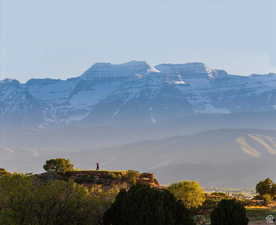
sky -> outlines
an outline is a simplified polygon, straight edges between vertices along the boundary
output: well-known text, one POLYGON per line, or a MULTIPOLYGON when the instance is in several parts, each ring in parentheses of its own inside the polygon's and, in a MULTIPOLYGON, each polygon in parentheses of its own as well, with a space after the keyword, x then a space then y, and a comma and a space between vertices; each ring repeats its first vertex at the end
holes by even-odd
POLYGON ((11 78, 25 81, 31 78, 40 78, 49 77, 61 79, 78 76, 96 62, 103 62, 122 63, 132 60, 142 60, 154 65, 162 63, 174 63, 203 62, 211 68, 224 69, 233 74, 247 75, 253 73, 261 73, 276 72, 276 31, 275 27, 276 17, 276 0, 115 0, 39 0, 0 0, 0 79, 11 78))

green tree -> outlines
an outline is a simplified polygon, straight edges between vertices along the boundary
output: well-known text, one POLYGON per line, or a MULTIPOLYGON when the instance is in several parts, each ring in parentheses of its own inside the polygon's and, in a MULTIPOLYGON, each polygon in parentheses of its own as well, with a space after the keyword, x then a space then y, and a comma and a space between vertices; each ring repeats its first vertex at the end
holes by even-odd
POLYGON ((271 194, 272 190, 273 181, 269 178, 267 178, 264 180, 259 182, 256 186, 256 192, 262 196, 262 195, 267 194, 271 194))
POLYGON ((59 158, 55 158, 57 159, 51 159, 46 161, 45 165, 42 167, 48 172, 52 172, 63 173, 68 171, 72 171, 74 168, 73 164, 71 163, 69 159, 59 158))
POLYGON ((131 187, 128 191, 124 190, 121 191, 116 198, 115 202, 112 205, 106 212, 104 215, 103 222, 104 225, 154 225, 193 225, 194 223, 192 219, 191 214, 189 210, 185 208, 182 202, 177 200, 169 191, 155 188, 145 185, 136 185, 131 187))
POLYGON ((218 205, 211 214, 211 225, 247 225, 249 221, 246 215, 246 211, 244 206, 238 201, 236 200, 221 200, 218 205))
POLYGON ((0 225, 7 225, 5 224, 17 225, 21 224, 23 225, 27 224, 31 216, 30 212, 31 206, 31 194, 34 194, 36 190, 34 189, 33 185, 33 181, 31 177, 19 174, 14 174, 10 176, 1 176, 0 179, 0 225))
POLYGON ((204 203, 205 199, 205 195, 204 191, 198 182, 192 181, 181 181, 183 182, 176 183, 169 186, 168 189, 177 199, 182 200, 186 208, 196 208, 200 206, 204 203))
POLYGON ((68 225, 98 225, 105 211, 111 204, 110 199, 105 199, 101 196, 94 196, 88 193, 87 189, 85 187, 72 182, 58 181, 52 181, 45 184, 40 183, 40 181, 31 176, 17 175, 5 176, 0 177, 0 225, 68 225))

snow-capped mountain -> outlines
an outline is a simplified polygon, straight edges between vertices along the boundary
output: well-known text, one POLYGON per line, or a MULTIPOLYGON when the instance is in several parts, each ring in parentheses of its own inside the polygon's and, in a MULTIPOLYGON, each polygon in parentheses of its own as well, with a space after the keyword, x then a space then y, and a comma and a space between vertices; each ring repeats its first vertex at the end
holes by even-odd
POLYGON ((108 63, 98 63, 89 68, 85 73, 78 77, 65 80, 47 79, 32 79, 25 83, 21 83, 15 80, 0 80, 0 118, 1 124, 26 126, 45 127, 75 124, 84 125, 107 125, 114 122, 139 121, 155 124, 174 119, 181 119, 189 117, 196 117, 202 115, 230 115, 238 113, 251 113, 276 112, 276 74, 256 75, 245 76, 231 75, 222 70, 211 69, 200 63, 176 64, 161 64, 153 67, 145 62, 133 61, 127 63, 115 65, 108 63))

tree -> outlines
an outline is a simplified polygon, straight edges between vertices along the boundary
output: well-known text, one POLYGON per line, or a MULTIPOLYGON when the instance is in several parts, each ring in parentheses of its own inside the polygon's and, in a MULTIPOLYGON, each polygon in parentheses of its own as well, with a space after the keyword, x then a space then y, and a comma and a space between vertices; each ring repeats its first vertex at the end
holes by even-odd
POLYGON ((74 168, 73 164, 71 163, 69 159, 59 158, 55 158, 57 159, 51 159, 46 161, 45 165, 42 167, 48 172, 52 172, 63 173, 68 171, 72 171, 74 168))
POLYGON ((103 225, 153 225, 151 224, 158 225, 194 225, 191 215, 190 211, 186 209, 182 202, 177 200, 169 191, 153 188, 147 185, 140 185, 133 185, 128 191, 124 190, 120 191, 116 198, 114 202, 104 215, 103 220, 103 225))
POLYGON ((176 183, 169 186, 168 189, 177 199, 182 200, 186 208, 196 208, 200 206, 204 203, 205 199, 205 195, 204 191, 200 185, 200 184, 194 181, 181 181, 183 182, 176 183))
POLYGON ((266 178, 265 180, 259 182, 256 186, 256 192, 260 194, 261 196, 265 194, 271 194, 273 182, 270 178, 266 178))
POLYGON ((247 225, 249 221, 246 215, 246 211, 244 206, 238 201, 236 200, 221 200, 218 205, 211 214, 211 225, 247 225))
POLYGON ((94 196, 88 193, 87 189, 85 187, 72 182, 58 181, 53 181, 43 184, 33 177, 32 176, 18 175, 4 176, 0 178, 0 225, 53 225, 63 225, 67 224, 74 225, 98 225, 102 217, 104 212, 111 204, 110 199, 105 199, 101 196, 94 196))

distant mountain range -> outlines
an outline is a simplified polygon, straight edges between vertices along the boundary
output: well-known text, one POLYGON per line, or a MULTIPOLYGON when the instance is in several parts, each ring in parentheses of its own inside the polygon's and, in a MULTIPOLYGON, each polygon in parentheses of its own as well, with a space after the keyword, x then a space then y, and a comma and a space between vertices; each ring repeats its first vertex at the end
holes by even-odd
POLYGON ((13 170, 38 171, 45 160, 50 157, 69 157, 80 167, 93 169, 96 161, 100 161, 105 168, 116 169, 135 169, 156 172, 161 183, 167 183, 181 179, 197 179, 207 186, 215 185, 242 186, 253 186, 256 180, 268 176, 274 176, 276 149, 276 74, 242 76, 229 74, 224 70, 211 69, 201 63, 148 65, 146 62, 132 61, 124 64, 97 63, 80 76, 66 80, 48 79, 32 79, 24 83, 8 79, 0 81, 0 166, 13 170))
POLYGON ((161 64, 153 67, 145 62, 134 61, 123 64, 115 65, 108 63, 98 63, 94 65, 79 77, 64 80, 46 79, 32 79, 25 83, 21 83, 16 80, 0 80, 0 120, 1 124, 9 125, 39 127, 75 125, 109 125, 113 123, 127 123, 135 120, 141 122, 154 124, 174 119, 183 119, 189 116, 210 115, 227 115, 235 113, 251 113, 276 112, 276 74, 243 76, 231 75, 222 70, 211 69, 200 63, 176 64, 161 64))

